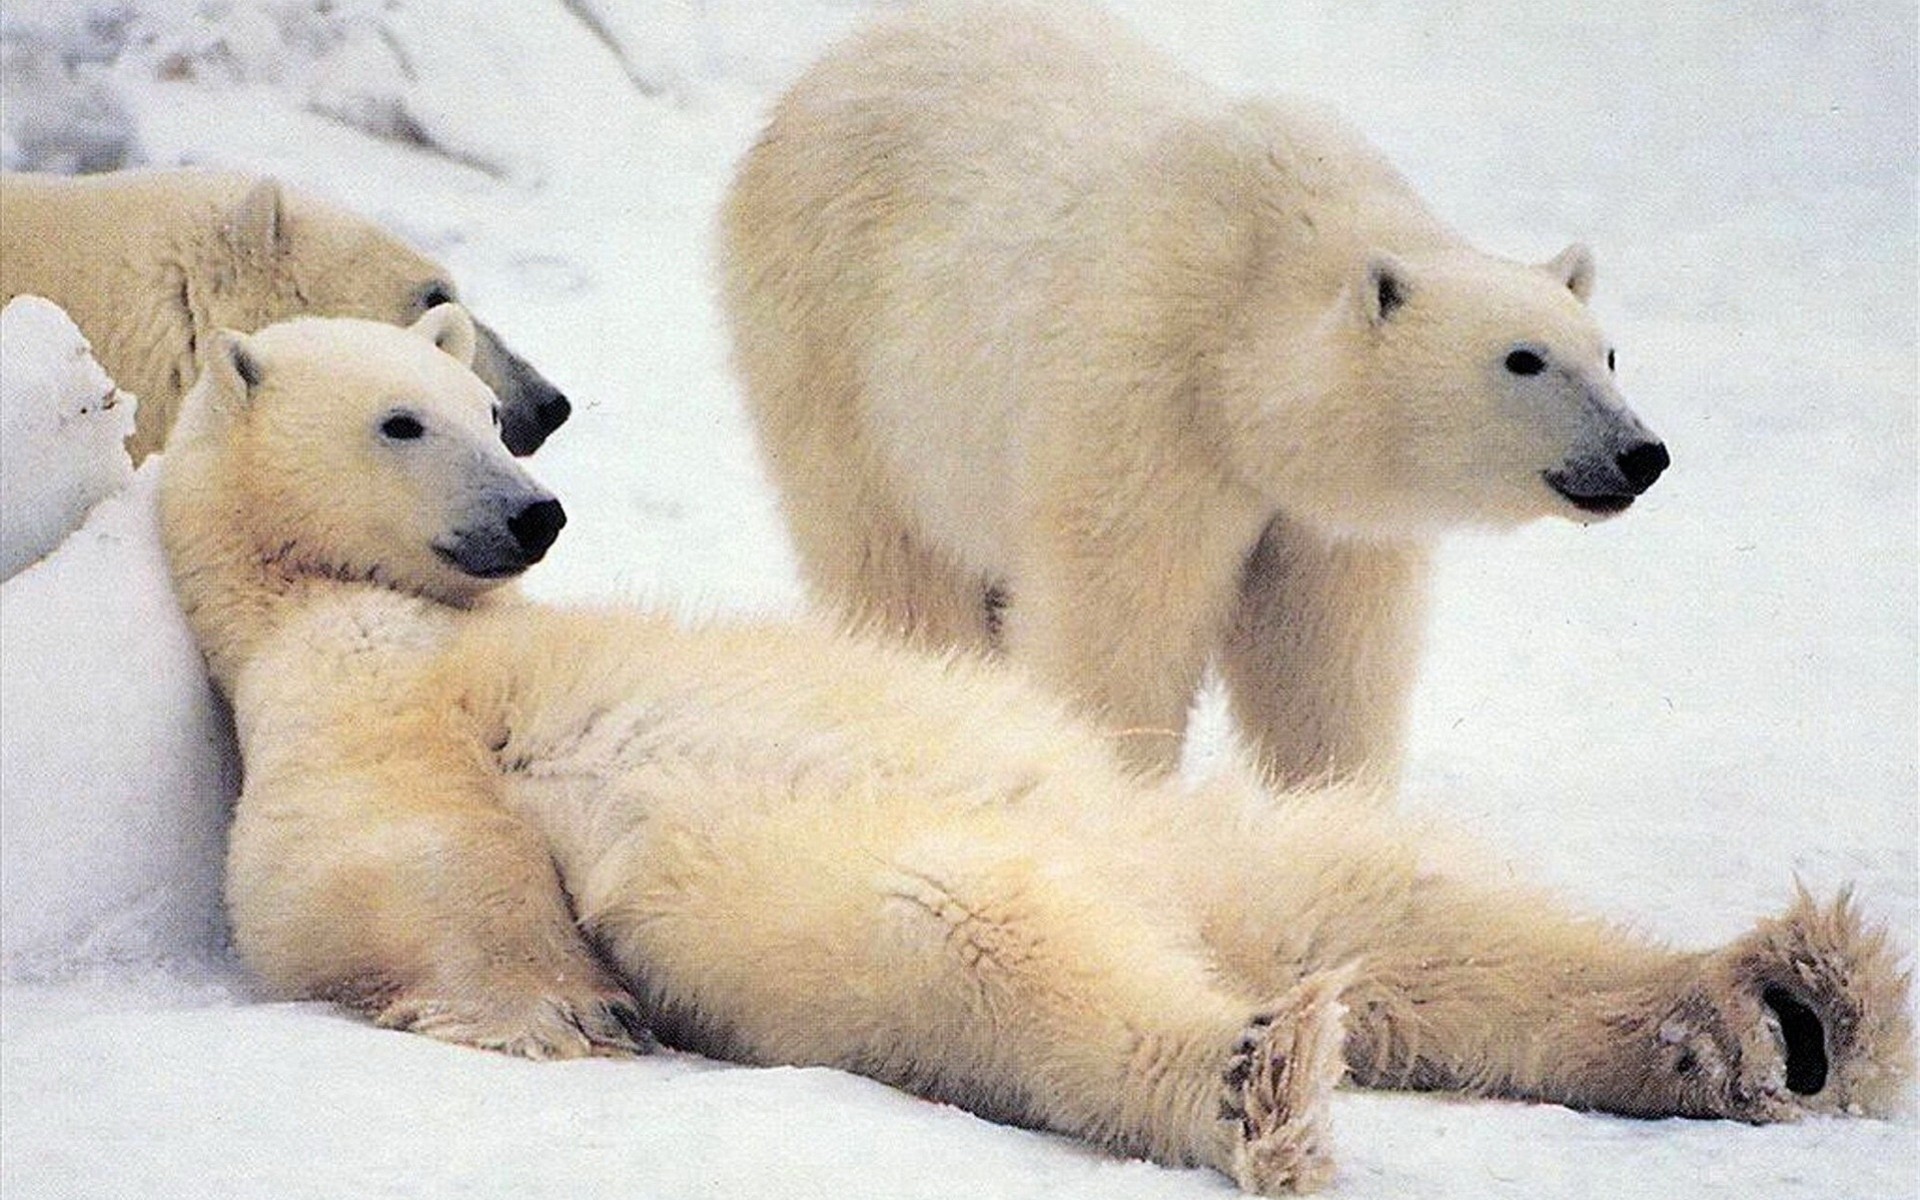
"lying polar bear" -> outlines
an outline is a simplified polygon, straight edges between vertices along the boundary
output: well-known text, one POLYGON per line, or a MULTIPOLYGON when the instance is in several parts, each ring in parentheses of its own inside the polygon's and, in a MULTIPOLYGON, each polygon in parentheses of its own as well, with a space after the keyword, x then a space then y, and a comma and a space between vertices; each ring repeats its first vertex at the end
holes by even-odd
POLYGON ((651 1039, 747 1063, 836 1065, 1004 1121, 1072 1134, 1115 1152, 1220 1169, 1251 1193, 1308 1190, 1329 1178, 1328 1093, 1346 1072, 1363 1085, 1465 1090, 1621 1112, 1783 1120, 1804 1112, 1882 1112, 1897 1102, 1911 1067, 1906 978, 1851 904, 1806 897, 1719 950, 1679 953, 1575 914, 1353 796, 1271 795, 1229 778, 1188 797, 1120 768, 1108 739, 1006 669, 964 657, 932 657, 810 624, 736 623, 692 628, 644 610, 534 606, 501 585, 542 556, 565 517, 493 436, 465 313, 448 305, 409 330, 351 320, 304 319, 221 341, 187 402, 164 468, 161 515, 178 596, 237 719, 247 779, 232 834, 228 904, 240 952, 276 994, 337 999, 387 1025, 533 1057, 632 1053, 651 1039))

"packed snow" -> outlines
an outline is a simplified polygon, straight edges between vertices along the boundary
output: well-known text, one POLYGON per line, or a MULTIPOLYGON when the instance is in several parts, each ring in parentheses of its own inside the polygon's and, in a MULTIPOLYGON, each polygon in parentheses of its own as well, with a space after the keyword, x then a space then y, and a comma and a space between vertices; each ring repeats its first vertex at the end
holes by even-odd
POLYGON ((134 426, 135 399, 118 388, 92 356, 90 345, 65 312, 45 298, 20 295, 0 310, 0 529, 0 580, 6 580, 55 549, 97 503, 125 486, 132 476, 132 462, 123 444, 134 426))
MULTIPOLYGON (((1406 805, 1447 816, 1583 907, 1686 945, 1715 943, 1782 905, 1796 876, 1820 893, 1854 882, 1867 908, 1913 948, 1917 920, 1915 347, 1915 19, 1911 5, 1443 4, 1114 0, 1142 33, 1224 88, 1310 91, 1344 108, 1478 245, 1531 260, 1583 239, 1599 251, 1598 313, 1619 344, 1621 385, 1676 457, 1672 471, 1630 514, 1590 530, 1558 523, 1448 545, 1415 718, 1406 805)), ((0 1183, 10 1196, 1185 1197, 1228 1193, 1224 1177, 1116 1160, 1060 1138, 1000 1127, 835 1071, 746 1069, 671 1053, 633 1062, 526 1063, 373 1029, 324 1005, 262 1002, 225 949, 217 898, 223 820, 237 782, 230 737, 165 587, 147 465, 50 555, 0 586, 0 1183)), ((9 169, 192 163, 265 171, 371 214, 450 265, 474 309, 573 398, 576 416, 532 462, 573 520, 529 588, 542 597, 621 596, 693 613, 797 607, 797 576, 731 380, 711 286, 712 215, 731 167, 782 84, 875 5, 854 0, 9 0, 0 27, 2 157, 9 169)), ((1912 1197, 1920 1185, 1914 1118, 1770 1126, 1609 1119, 1546 1106, 1348 1091, 1335 1100, 1340 1197, 1912 1197)), ((76 430, 62 465, 18 467, 7 426, 5 503, 98 454, 76 430)), ((10 332, 0 373, 10 392, 22 369, 10 332)))

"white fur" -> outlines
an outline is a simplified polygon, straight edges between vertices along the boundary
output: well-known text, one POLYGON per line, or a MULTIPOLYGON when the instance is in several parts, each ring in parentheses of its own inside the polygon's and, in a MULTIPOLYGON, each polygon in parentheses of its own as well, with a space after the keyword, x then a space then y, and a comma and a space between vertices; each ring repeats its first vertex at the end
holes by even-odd
POLYGON ((1426 546, 1444 529, 1509 525, 1550 513, 1592 519, 1547 483, 1549 472, 1604 492, 1617 454, 1648 437, 1612 386, 1608 343, 1584 307, 1593 259, 1577 246, 1538 268, 1482 255, 1444 227, 1366 140, 1325 108, 1296 99, 1230 101, 1166 63, 1099 12, 1076 5, 929 4, 886 18, 814 67, 786 96, 742 166, 724 215, 724 275, 738 365, 810 584, 821 599, 928 644, 1002 647, 1129 739, 1130 757, 1145 765, 1172 762, 1203 666, 1218 655, 1266 768, 1284 780, 1395 770, 1423 610, 1426 546), (1520 379, 1505 364, 1522 347, 1547 368, 1520 379), (1008 601, 1004 631, 989 616, 990 594, 1008 601))

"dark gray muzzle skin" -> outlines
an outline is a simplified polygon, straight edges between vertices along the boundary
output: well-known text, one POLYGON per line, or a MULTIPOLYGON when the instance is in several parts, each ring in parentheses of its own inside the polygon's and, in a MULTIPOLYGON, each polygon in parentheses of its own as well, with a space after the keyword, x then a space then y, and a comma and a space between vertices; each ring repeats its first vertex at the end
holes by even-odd
POLYGON ((567 398, 532 367, 504 345, 491 329, 476 321, 476 347, 472 370, 495 393, 501 438, 512 454, 523 457, 532 454, 570 416, 571 406, 567 398))
POLYGON ((1587 404, 1599 418, 1587 423, 1593 434, 1584 438, 1560 467, 1543 473, 1547 484, 1581 511, 1601 515, 1623 511, 1658 480, 1672 461, 1663 442, 1651 432, 1612 387, 1589 391, 1587 404))
POLYGON ((436 543, 434 549, 441 559, 469 575, 486 580, 514 577, 540 561, 553 544, 568 520, 559 501, 541 488, 502 496, 490 506, 491 510, 436 543))

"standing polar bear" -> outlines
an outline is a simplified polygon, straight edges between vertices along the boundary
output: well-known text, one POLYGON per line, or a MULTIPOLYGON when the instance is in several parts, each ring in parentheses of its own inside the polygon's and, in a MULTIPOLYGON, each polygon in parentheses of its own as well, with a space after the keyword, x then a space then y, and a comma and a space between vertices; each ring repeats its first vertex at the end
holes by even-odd
POLYGON ((460 311, 443 307, 412 332, 364 322, 305 320, 219 341, 166 454, 161 515, 178 595, 237 718, 246 778, 232 833, 228 896, 236 945, 275 993, 336 999, 395 1027, 534 1057, 631 1053, 651 1038, 748 1063, 836 1065, 1018 1125, 1045 1127, 1166 1163, 1213 1165, 1254 1193, 1309 1189, 1329 1176, 1328 1092, 1346 1071, 1368 1086, 1462 1089, 1622 1112, 1784 1120, 1801 1112, 1881 1112, 1901 1097, 1910 1057, 1905 978, 1847 901, 1820 907, 1803 894, 1786 913, 1713 952, 1679 953, 1575 914, 1348 795, 1273 796, 1232 777, 1188 795, 1123 769, 1104 736, 1006 666, 965 656, 936 657, 818 625, 741 622, 693 629, 632 608, 560 609, 500 598, 502 582, 539 557, 560 527, 559 509, 490 436, 485 389, 454 360, 471 346, 460 311))
MULTIPOLYGON (((189 169, 66 178, 17 174, 0 174, 0 305, 22 294, 44 296, 64 308, 86 335, 110 376, 138 397, 136 430, 127 447, 135 463, 164 445, 181 397, 195 379, 197 350, 220 328, 251 329, 304 314, 359 317, 404 325, 457 295, 447 271, 364 217, 285 188, 273 179, 189 169)), ((571 414, 568 399, 482 325, 477 328, 476 370, 496 394, 501 436, 516 453, 530 454, 571 414)))
POLYGON ((1585 308, 1595 268, 1579 245, 1536 268, 1479 254, 1439 222, 1379 154, 1333 115, 1295 100, 1230 103, 1169 66, 1097 11, 1004 3, 931 4, 881 22, 815 66, 784 98, 740 169, 724 213, 724 289, 747 399, 809 583, 817 596, 924 643, 973 647, 995 643, 1119 732, 1134 763, 1165 766, 1177 756, 1190 702, 1209 659, 1218 661, 1242 728, 1270 774, 1285 783, 1361 773, 1396 775, 1425 608, 1428 547, 1439 532, 1464 525, 1510 525, 1551 513, 1591 522, 1623 510, 1666 468, 1668 453, 1626 406, 1612 380, 1613 350, 1585 308))

